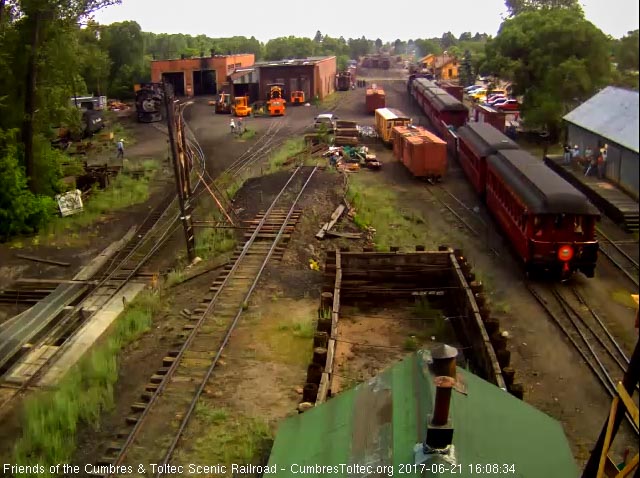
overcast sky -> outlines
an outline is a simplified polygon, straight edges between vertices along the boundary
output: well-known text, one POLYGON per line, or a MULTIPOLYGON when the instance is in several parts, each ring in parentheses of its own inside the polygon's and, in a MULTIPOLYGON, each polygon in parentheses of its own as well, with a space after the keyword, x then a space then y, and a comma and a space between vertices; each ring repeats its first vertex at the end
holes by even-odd
MULTIPOLYGON (((405 40, 419 38, 440 37, 444 31, 451 31, 457 38, 463 31, 482 32, 495 35, 505 13, 504 0, 428 0, 413 2, 382 2, 355 0, 323 0, 311 2, 304 0, 281 0, 274 2, 263 0, 244 0, 236 2, 215 2, 211 0, 122 0, 122 4, 106 8, 95 15, 97 22, 105 24, 132 19, 139 23, 144 31, 159 33, 182 33, 194 35, 202 34, 216 38, 236 36, 254 37, 263 42, 273 38, 290 35, 313 38, 317 30, 332 37, 380 39, 384 41, 405 40)), ((586 17, 604 32, 618 38, 638 28, 639 0, 586 0, 583 4, 586 17)))

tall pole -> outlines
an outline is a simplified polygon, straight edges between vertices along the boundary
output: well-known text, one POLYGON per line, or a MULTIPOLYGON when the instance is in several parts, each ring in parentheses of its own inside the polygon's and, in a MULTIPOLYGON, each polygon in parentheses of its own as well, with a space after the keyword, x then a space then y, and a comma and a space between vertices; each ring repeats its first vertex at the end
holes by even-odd
POLYGON ((175 136, 175 110, 173 100, 173 95, 170 96, 165 82, 163 82, 164 98, 167 114, 167 122, 169 139, 173 162, 176 185, 181 215, 181 220, 184 232, 189 262, 192 262, 195 258, 194 236, 190 224, 190 216, 185 209, 184 187, 183 189, 178 145, 175 136))
MULTIPOLYGON (((629 396, 633 396, 634 391, 640 377, 640 349, 637 342, 629 364, 624 376, 622 383, 629 396)), ((592 478, 596 477, 607 431, 608 419, 604 425, 582 474, 582 478, 592 478)), ((618 406, 614 420, 611 436, 615 437, 618 429, 625 415, 625 406, 618 406)))

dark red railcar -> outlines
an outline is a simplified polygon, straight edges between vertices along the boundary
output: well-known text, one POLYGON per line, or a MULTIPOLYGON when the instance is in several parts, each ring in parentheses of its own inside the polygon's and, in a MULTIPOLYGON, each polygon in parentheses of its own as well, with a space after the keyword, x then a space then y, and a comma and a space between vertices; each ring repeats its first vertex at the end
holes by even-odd
POLYGON ((486 186, 486 158, 504 149, 520 149, 517 144, 490 124, 471 122, 455 131, 458 138, 458 159, 467 177, 478 194, 484 195, 486 186))
POLYGON ((597 258, 598 244, 595 234, 595 224, 599 217, 599 212, 582 193, 526 151, 518 149, 506 149, 487 157, 486 204, 524 263, 528 273, 544 271, 565 278, 579 270, 588 277, 593 277, 597 258))

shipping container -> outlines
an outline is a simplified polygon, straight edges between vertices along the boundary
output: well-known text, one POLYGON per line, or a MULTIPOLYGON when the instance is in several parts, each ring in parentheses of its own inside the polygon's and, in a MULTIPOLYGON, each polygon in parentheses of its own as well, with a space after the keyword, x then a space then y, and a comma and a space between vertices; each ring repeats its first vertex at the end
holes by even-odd
POLYGON ((447 165, 447 143, 429 131, 419 136, 407 136, 403 138, 404 143, 403 150, 403 162, 415 177, 424 178, 435 180, 440 180, 445 176, 447 165))
POLYGON ((370 88, 366 90, 366 112, 369 114, 373 114, 377 108, 385 108, 386 104, 386 96, 384 90, 379 88, 370 88))

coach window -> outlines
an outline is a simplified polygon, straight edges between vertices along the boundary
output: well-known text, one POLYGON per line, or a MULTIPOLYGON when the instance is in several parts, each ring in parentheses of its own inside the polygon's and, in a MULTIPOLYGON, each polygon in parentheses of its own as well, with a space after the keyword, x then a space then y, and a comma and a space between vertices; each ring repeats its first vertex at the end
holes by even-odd
POLYGON ((560 214, 556 216, 555 221, 555 228, 558 229, 562 229, 565 224, 565 216, 564 214, 560 214))
POLYGON ((542 222, 540 217, 536 216, 534 219, 534 235, 537 236, 541 236, 542 234, 542 222))
POLYGON ((577 234, 583 234, 582 217, 583 216, 576 216, 574 219, 574 232, 577 234))

